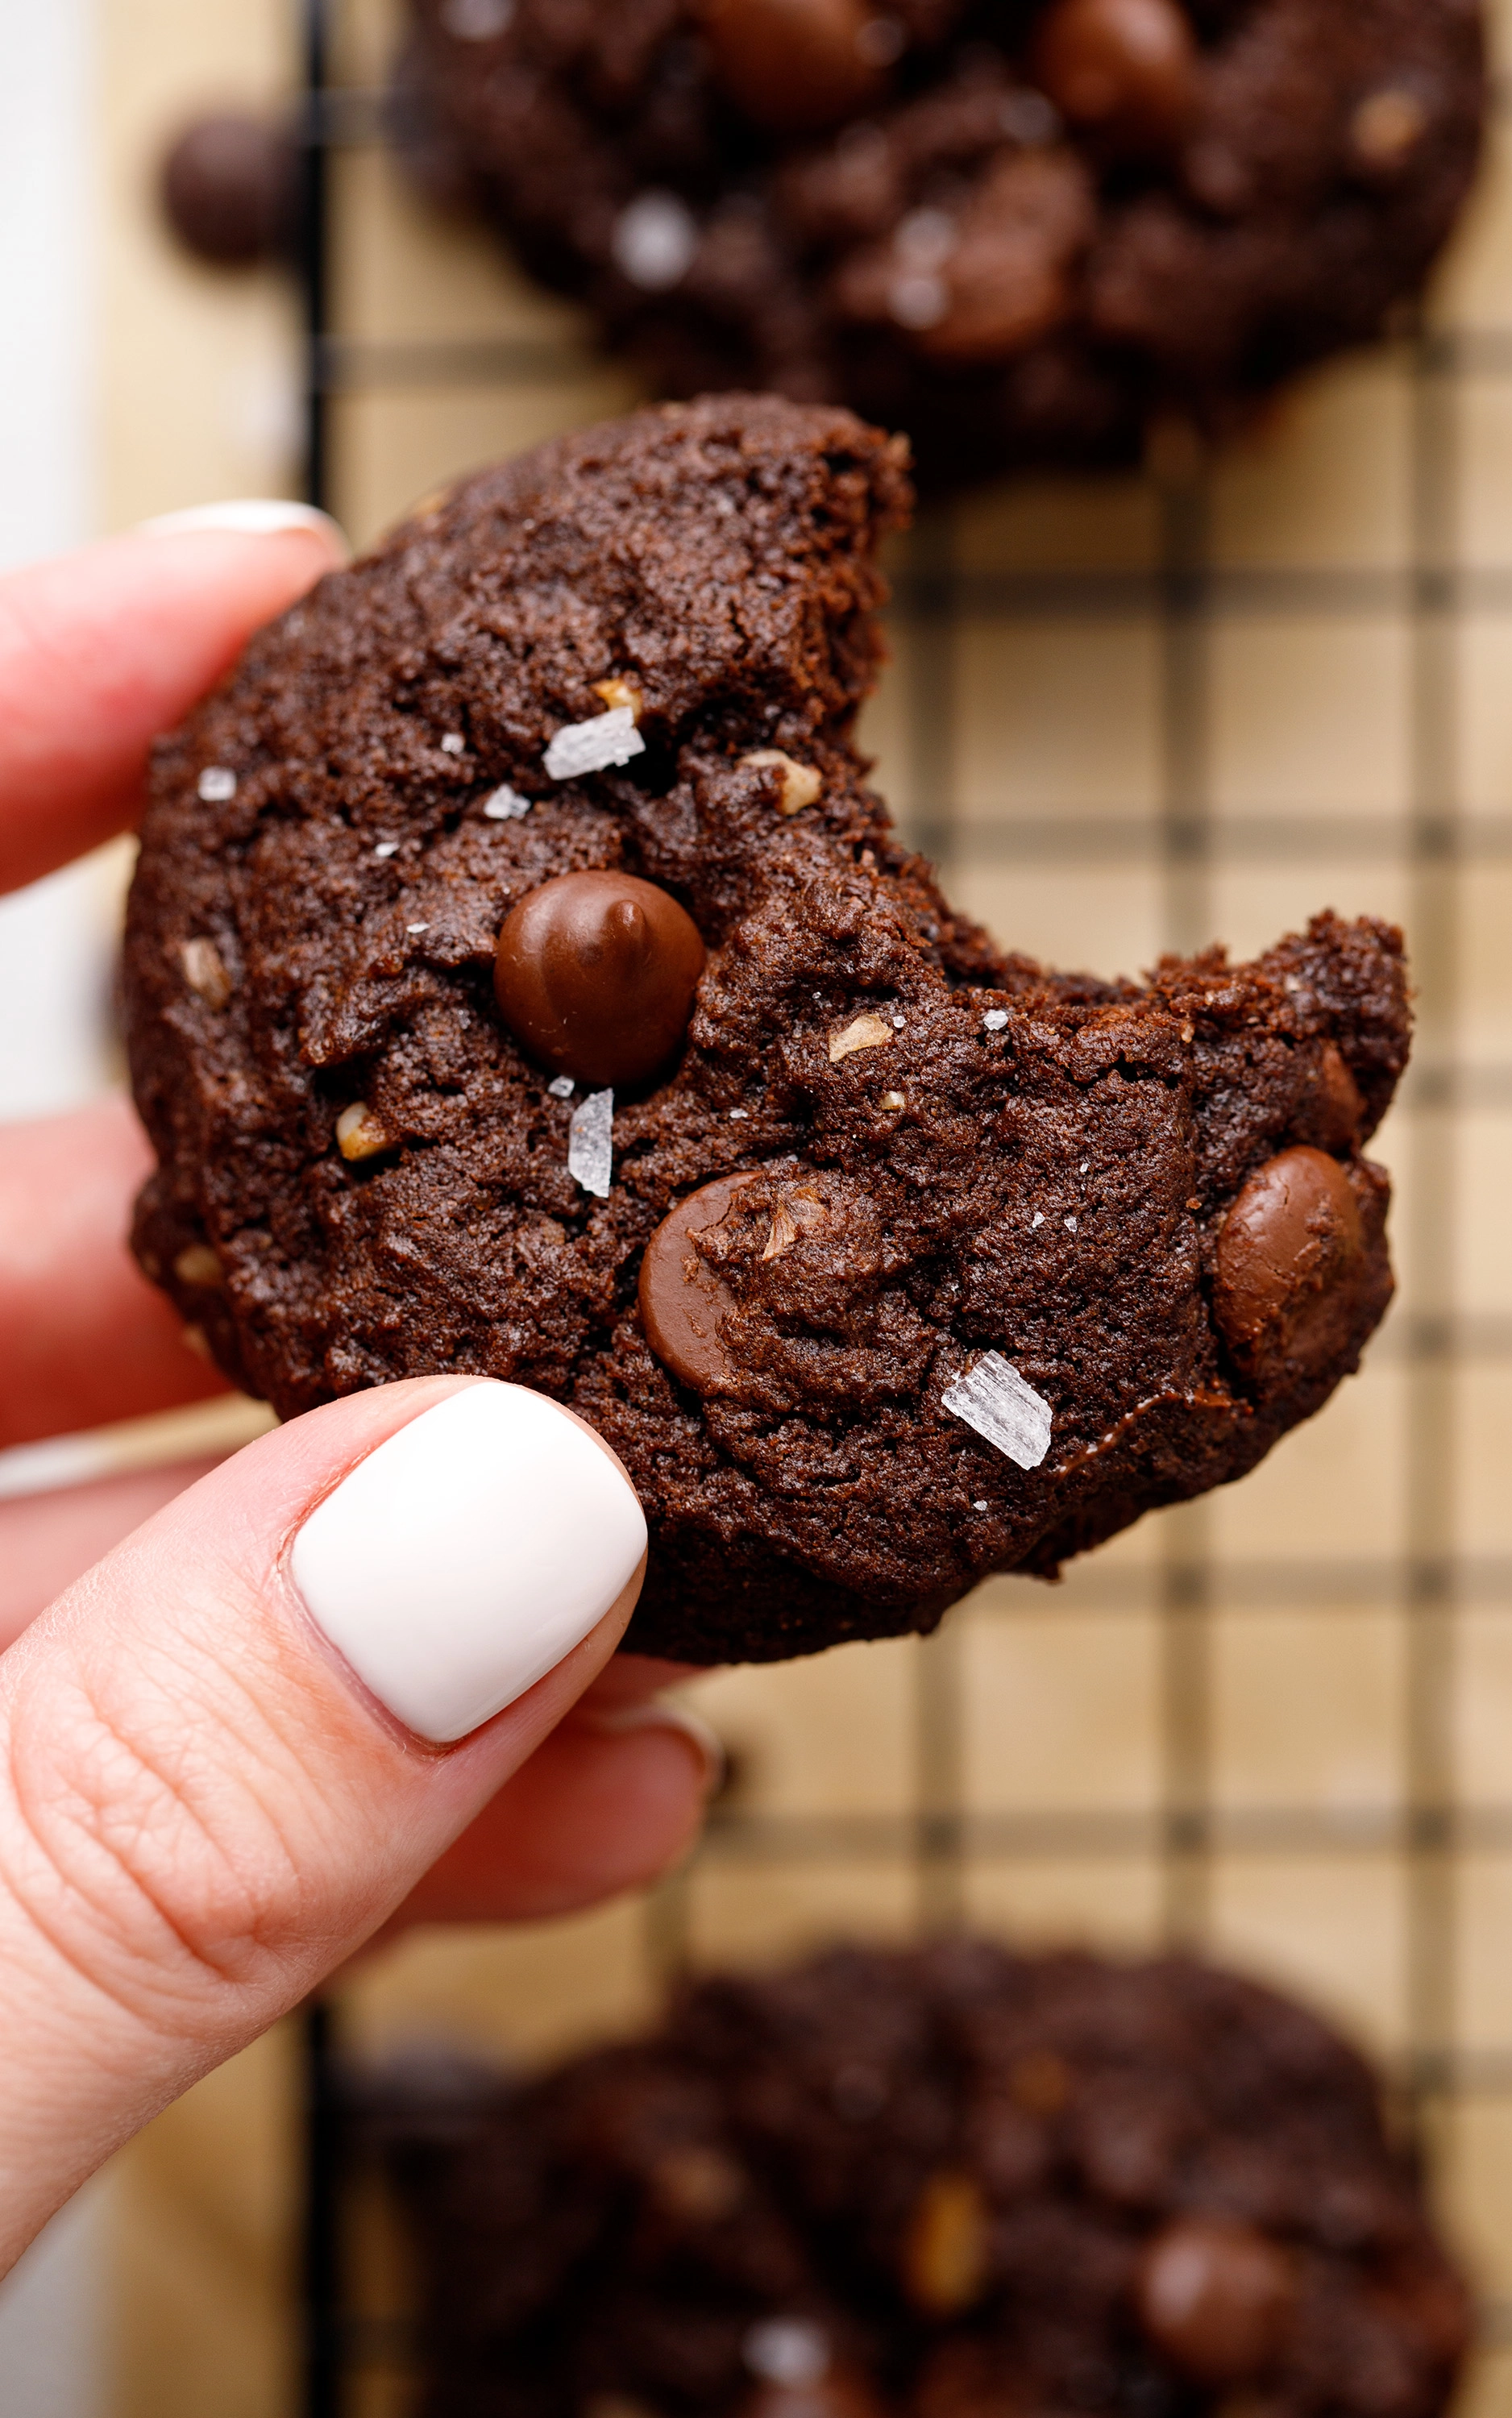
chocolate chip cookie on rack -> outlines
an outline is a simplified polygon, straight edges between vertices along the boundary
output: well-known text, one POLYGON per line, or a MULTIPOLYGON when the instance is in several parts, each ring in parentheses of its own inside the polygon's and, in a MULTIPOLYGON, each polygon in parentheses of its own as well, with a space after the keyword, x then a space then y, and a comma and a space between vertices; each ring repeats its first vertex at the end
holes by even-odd
POLYGON ((1385 2134, 1376 2076, 1343 2041, 1294 2002, 1189 1958, 1120 1965, 1085 1955, 1020 1955, 959 1939, 918 1953, 842 1950, 762 1979, 710 1978, 691 1987, 656 2032, 587 2056, 451 2116, 446 2138, 409 2141, 398 2159, 426 2276, 424 2418, 1016 2418, 1074 2410, 1093 2418, 1207 2418, 1242 2410, 1294 2418, 1432 2418, 1447 2408, 1471 2328, 1467 2292, 1433 2231, 1417 2179, 1385 2134))
POLYGON ((631 351, 666 393, 743 384, 851 406, 909 433, 924 477, 942 483, 1026 463, 1128 460, 1168 421, 1222 433, 1299 365, 1379 334, 1421 283, 1455 220, 1475 165, 1485 93, 1478 0, 411 0, 412 34, 398 75, 398 121, 418 173, 477 195, 541 278, 590 302, 611 342, 631 351))
POLYGON ((852 737, 878 658, 877 542, 908 509, 906 448, 841 410, 740 395, 648 410, 472 477, 284 616, 158 754, 129 919, 126 978, 134 1090, 160 1160, 137 1214, 137 1253, 233 1378, 289 1415, 360 1387, 444 1370, 513 1380, 567 1400, 619 1451, 648 1510, 652 1558, 631 1644, 693 1661, 774 1658, 930 1625, 991 1570, 1044 1573, 1159 1506, 1243 1476, 1352 1370, 1390 1295, 1385 1174, 1362 1155, 1407 1060, 1408 1018, 1399 934, 1324 914, 1251 964, 1168 959, 1145 984, 1047 972, 954 913, 925 864, 900 849, 852 737))

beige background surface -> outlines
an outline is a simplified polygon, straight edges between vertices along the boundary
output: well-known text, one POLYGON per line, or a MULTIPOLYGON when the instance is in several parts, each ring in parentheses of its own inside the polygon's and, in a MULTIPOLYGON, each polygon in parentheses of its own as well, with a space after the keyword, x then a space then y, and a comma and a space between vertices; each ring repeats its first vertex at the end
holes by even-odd
MULTIPOLYGON (((375 2056, 434 2037, 528 2056, 639 2017, 669 1962, 771 1956, 820 1936, 965 1917, 1022 1937, 1077 1936, 1125 1946, 1194 1936, 1333 2009, 1420 2087, 1445 2209, 1490 2295, 1512 2294, 1512 1268, 1504 1209, 1512 1146, 1512 185, 1501 137, 1431 312, 1433 341, 1337 364, 1293 392, 1245 446, 1179 481, 1046 482, 985 494, 923 523, 897 563, 946 581, 949 617, 894 615, 895 659, 868 723, 888 793, 943 856, 952 891, 1014 945, 1111 972, 1217 933, 1246 952, 1325 904, 1404 919, 1423 995, 1416 1070, 1378 1147, 1399 1183, 1394 1231, 1404 1292, 1361 1377, 1239 1490, 1139 1527, 1050 1591, 1006 1580, 984 1589, 936 1641, 850 1648, 802 1666, 716 1676, 696 1695, 739 1752, 739 1786, 699 1862, 654 1901, 539 1932, 416 1937, 342 1994, 348 2043, 375 2056), (1190 562, 1212 571, 1196 618, 1168 610, 1164 574, 1190 562)), ((292 74, 284 0, 106 0, 103 454, 109 520, 291 481, 296 395, 291 302, 274 279, 217 279, 170 253, 147 207, 147 169, 174 119, 216 94, 278 93, 292 74)), ((480 237, 428 218, 375 154, 357 153, 338 172, 338 319, 353 390, 336 406, 337 507, 360 541, 441 477, 619 404, 625 382, 584 352, 572 315, 521 288, 480 237), (507 389, 425 375, 379 387, 385 345, 522 339, 539 366, 507 389)), ((295 2139, 290 2042, 273 2040, 171 2112, 122 2163, 116 2315, 121 2418, 269 2418, 293 2407, 289 2281, 295 2139)), ((343 73, 371 84, 387 54, 383 9, 352 0, 343 73)), ((1472 2390, 1477 2409, 1512 2409, 1512 2358, 1492 2340, 1472 2390)), ((358 2288, 378 2309, 396 2288, 374 2249, 358 2288)), ((374 2380, 362 2409, 404 2406, 374 2380)))

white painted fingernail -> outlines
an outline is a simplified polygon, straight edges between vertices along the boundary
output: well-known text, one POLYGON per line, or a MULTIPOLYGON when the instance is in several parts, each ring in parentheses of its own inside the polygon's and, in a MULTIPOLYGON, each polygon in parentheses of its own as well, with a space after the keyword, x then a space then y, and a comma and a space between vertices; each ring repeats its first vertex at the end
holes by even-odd
POLYGON ((589 1632, 627 1586, 647 1547, 647 1525, 638 1500, 618 1463, 588 1431, 547 1397, 512 1385, 485 1381, 466 1387, 414 1420, 362 1462, 307 1520, 292 1547, 291 1575, 313 1618, 374 1696, 414 1733, 438 1745, 464 1737, 518 1698, 589 1632))
POLYGON ((226 500, 157 515, 138 525, 137 533, 170 535, 201 531, 252 535, 275 535, 308 529, 328 536, 345 557, 350 555, 349 544, 338 523, 328 514, 310 505, 284 498, 246 498, 226 500))

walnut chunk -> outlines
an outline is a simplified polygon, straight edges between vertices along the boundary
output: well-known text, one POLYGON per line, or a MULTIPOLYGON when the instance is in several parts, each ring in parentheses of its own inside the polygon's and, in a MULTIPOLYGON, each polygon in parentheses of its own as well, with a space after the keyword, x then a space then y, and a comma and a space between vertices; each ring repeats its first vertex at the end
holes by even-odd
POLYGON ((838 1064, 851 1054, 890 1044, 894 1037, 893 1026, 880 1016, 873 1012, 864 1012, 841 1030, 832 1034, 829 1040, 829 1058, 832 1064, 838 1064))
POLYGON ((644 711, 644 694, 636 683, 621 677, 615 677, 592 684, 592 693, 602 700, 607 710, 628 709, 637 726, 644 711))
POLYGON ((1369 95, 1357 105, 1351 121, 1350 133, 1354 153, 1367 167, 1391 171, 1400 165, 1420 140, 1428 125, 1428 113, 1414 93, 1398 87, 1387 87, 1369 95))
POLYGON ((195 937, 183 943, 178 953, 185 980, 192 990, 215 1010, 223 1009, 232 995, 233 986, 216 944, 207 938, 195 937))
POLYGON ((671 2217, 695 2225, 715 2222, 730 2214, 745 2196, 747 2181, 736 2162, 714 2148, 692 2144, 667 2151, 655 2165, 650 2179, 656 2203, 671 2217))
POLYGON ((1009 2074, 1009 2089, 1014 2100, 1029 2113, 1042 2117, 1055 2116, 1064 2107, 1071 2094, 1072 2074, 1065 2060, 1052 2050, 1031 2051, 1016 2059, 1009 2074))
POLYGON ((364 1102, 357 1102, 345 1109, 336 1120, 335 1133, 341 1154, 347 1162, 359 1162, 383 1154, 395 1146, 394 1140, 364 1102))
POLYGON ((827 1213, 817 1190, 811 1185, 798 1187, 786 1187, 780 1192, 768 1241, 761 1256, 764 1262, 781 1258, 798 1238, 801 1232, 824 1223, 827 1213))
POLYGON ((879 1096, 878 1107, 884 1113, 897 1113, 903 1111, 907 1106, 906 1096, 901 1091, 888 1090, 879 1096))
POLYGON ((216 1251, 208 1244, 199 1243, 186 1247, 174 1260, 174 1273, 178 1281, 185 1286, 201 1289, 219 1289, 224 1284, 224 1272, 216 1251))
POLYGON ((970 2175, 943 2168, 929 2179, 915 2207, 904 2244, 904 2283, 913 2306, 934 2318, 950 2318, 966 2311, 981 2297, 987 2276, 987 2212, 979 2186, 970 2175))
POLYGON ((823 790, 823 776, 817 768, 800 763, 782 750, 759 749, 749 753, 740 759, 743 768, 757 770, 774 770, 780 776, 779 810, 786 817, 791 818, 817 802, 823 790))

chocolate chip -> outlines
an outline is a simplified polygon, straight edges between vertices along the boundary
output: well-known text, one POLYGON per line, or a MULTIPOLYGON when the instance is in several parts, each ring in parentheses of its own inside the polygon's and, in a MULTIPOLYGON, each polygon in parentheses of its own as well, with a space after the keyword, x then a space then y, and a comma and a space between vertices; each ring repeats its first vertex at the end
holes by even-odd
POLYGON ((222 113, 196 120, 180 134, 164 159, 160 185, 163 209, 180 243, 200 258, 220 267, 249 267, 272 259, 291 250, 299 209, 298 156, 284 127, 246 114, 222 113))
POLYGON ((689 915, 664 890, 617 870, 560 875, 528 895, 507 917, 496 942, 495 986, 500 1010, 512 1032, 533 1055, 558 1071, 595 1086, 631 1086, 653 1076, 676 1051, 686 1031, 706 951, 689 915))
POLYGON ((745 1171, 713 1180, 682 1201, 659 1225, 645 1249, 639 1281, 639 1306, 643 1328, 652 1350, 676 1377, 699 1394, 716 1390, 730 1378, 732 1370, 718 1332, 721 1320, 735 1305, 729 1288, 695 1248, 693 1237, 721 1223, 740 1188, 753 1181, 759 1171, 745 1171))
POLYGON ((1336 1044, 1325 1042, 1309 1069, 1300 1104, 1291 1121, 1296 1139, 1329 1153, 1352 1149, 1357 1142, 1365 1120, 1365 1104, 1352 1074, 1336 1044))
POLYGON ((1358 1296, 1370 1273, 1369 1253, 1354 1192, 1343 1166, 1315 1147, 1301 1145, 1279 1154, 1249 1178, 1228 1213, 1217 1242, 1214 1301, 1218 1326, 1242 1370, 1264 1383, 1290 1370, 1305 1378, 1319 1372, 1347 1350, 1359 1305, 1358 1296))
POLYGON ((1251 2227, 1220 2218, 1188 2217, 1172 2222, 1150 2243, 1137 2286, 1139 2319, 1152 2341, 1180 2371, 1199 2383, 1214 2387, 1240 2381, 1262 2372, 1275 2353, 1291 2303, 1292 2279, 1285 2255, 1251 2227))
POLYGON ((743 2407, 741 2418, 884 2418, 883 2405, 861 2375, 833 2366, 818 2379, 799 2382, 766 2381, 759 2385, 743 2407))
POLYGON ((703 22, 716 78, 728 98, 755 122, 779 132, 816 132, 866 109, 879 98, 886 82, 880 44, 869 33, 876 12, 860 0, 708 0, 703 22))
POLYGON ((978 2182, 966 2172, 941 2168, 928 2180, 914 2210, 904 2245, 903 2281, 912 2305, 936 2319, 956 2317, 974 2304, 983 2294, 988 2276, 988 2214, 978 2182))
POLYGON ((1033 65, 1043 87, 1068 121, 1096 136, 1115 154, 1138 155, 1166 150, 1178 139, 1189 120, 1196 95, 1197 53, 1191 23, 1174 0, 1056 0, 1042 21, 1034 45, 1033 65))

